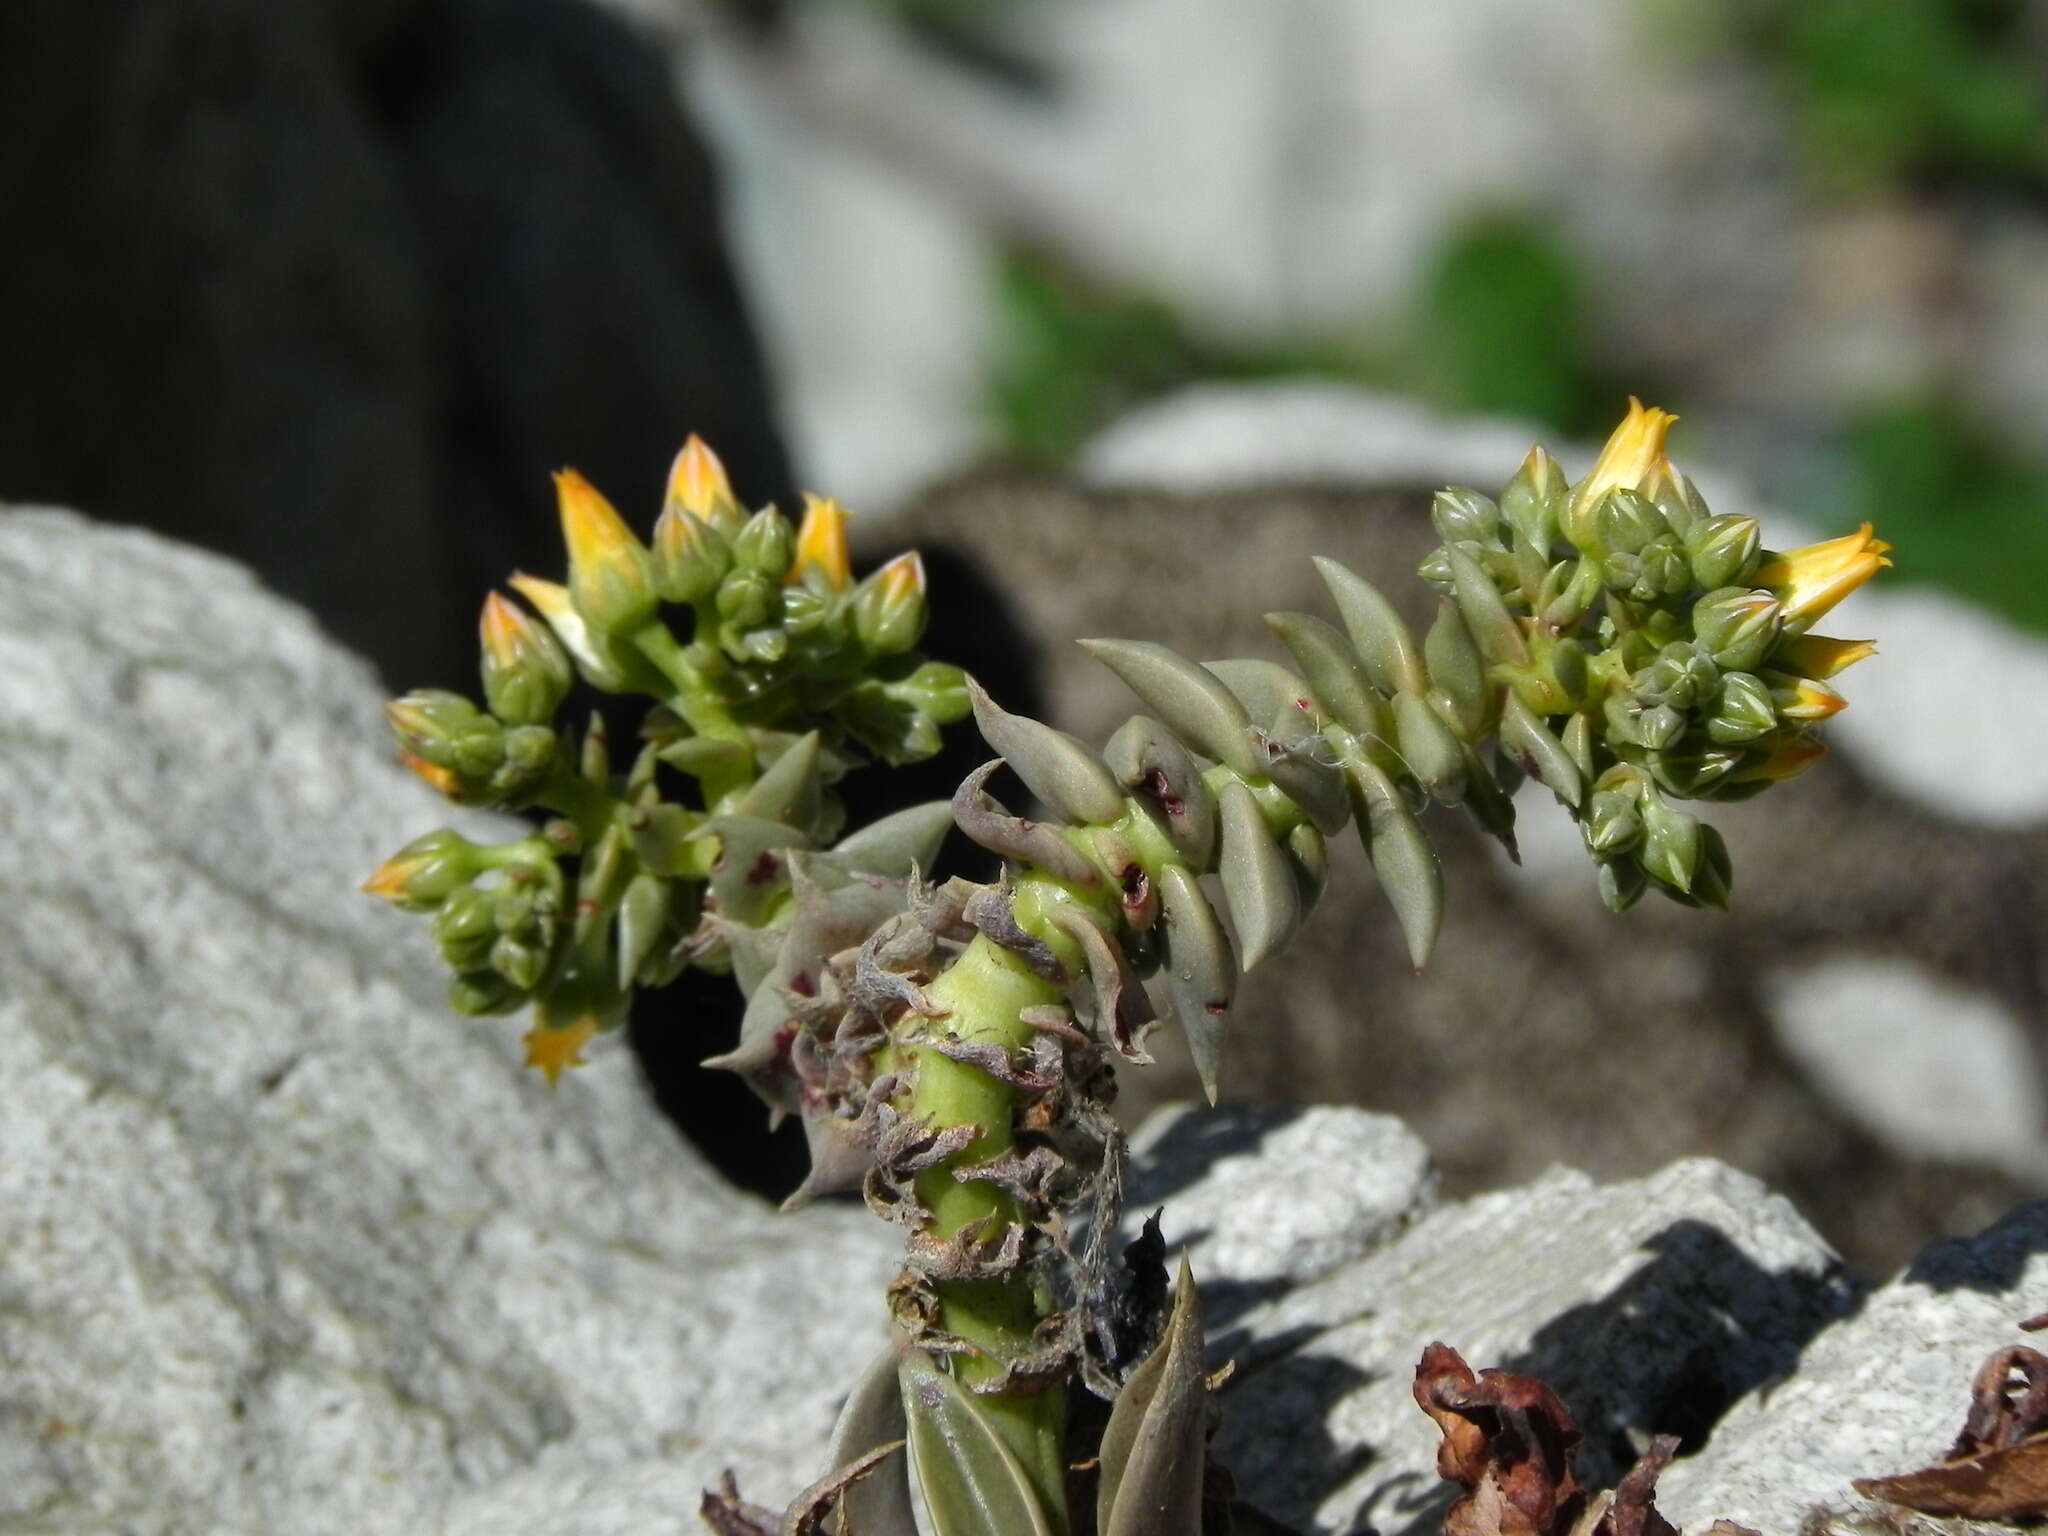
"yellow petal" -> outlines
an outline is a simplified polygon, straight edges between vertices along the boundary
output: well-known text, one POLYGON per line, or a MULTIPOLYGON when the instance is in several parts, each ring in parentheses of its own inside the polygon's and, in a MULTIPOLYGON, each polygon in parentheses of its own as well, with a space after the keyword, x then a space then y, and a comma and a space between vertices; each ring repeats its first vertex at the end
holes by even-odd
POLYGON ((418 857, 407 857, 400 855, 388 860, 379 866, 360 888, 362 892, 394 904, 403 904, 407 899, 405 887, 422 862, 418 857))
POLYGON ((786 581, 792 585, 801 583, 807 573, 814 570, 820 573, 829 589, 835 592, 844 591, 851 583, 851 568, 845 526, 850 514, 835 498, 819 498, 806 492, 804 516, 797 535, 794 557, 786 581))
POLYGON ((1631 396, 1628 414, 1610 437, 1590 474, 1573 489, 1570 508, 1575 514, 1590 511, 1608 492, 1618 489, 1643 490, 1660 463, 1669 471, 1664 445, 1671 426, 1680 418, 1659 408, 1645 408, 1639 400, 1631 396))
POLYGON ((708 519, 717 507, 736 503, 725 468, 716 453, 696 434, 691 434, 671 467, 666 496, 667 502, 702 520, 708 519))
POLYGON ((892 603, 899 602, 911 597, 923 595, 926 589, 926 575, 920 553, 910 550, 889 562, 876 574, 883 598, 892 603))
POLYGON ((1877 653, 1876 642, 1867 640, 1844 640, 1810 634, 1793 637, 1781 643, 1771 659, 1790 671, 1806 677, 1823 680, 1830 679, 1860 661, 1877 653))
POLYGON ((530 641, 534 622, 521 610, 496 591, 486 597, 479 624, 480 643, 487 655, 500 666, 508 668, 517 665, 522 656, 522 645, 530 641))
POLYGON ((1887 556, 1891 545, 1873 536, 1872 524, 1864 523, 1856 533, 1802 548, 1769 561, 1756 572, 1755 583, 1779 593, 1787 625, 1809 623, 1821 617, 1892 562, 1887 556))
POLYGON ((560 1027, 538 1020, 522 1041, 526 1048, 525 1065, 541 1072, 551 1086, 556 1084, 564 1070, 586 1065, 581 1055, 582 1048, 597 1032, 596 1020, 587 1013, 560 1027))
POLYGON ((1735 773, 1732 777, 1733 782, 1760 780, 1783 781, 1804 772, 1827 755, 1828 749, 1824 743, 1804 734, 1798 734, 1781 740, 1774 745, 1769 756, 1754 766, 1735 773))

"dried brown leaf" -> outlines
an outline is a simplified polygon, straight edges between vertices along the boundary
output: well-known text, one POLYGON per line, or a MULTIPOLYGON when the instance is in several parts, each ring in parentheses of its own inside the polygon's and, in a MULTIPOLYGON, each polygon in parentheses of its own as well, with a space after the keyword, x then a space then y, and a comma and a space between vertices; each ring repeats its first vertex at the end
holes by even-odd
MULTIPOLYGON (((1855 1481, 1856 1491, 1924 1513, 1994 1520, 2028 1519, 2048 1515, 2048 1356, 2027 1346, 2010 1346, 1994 1352, 1977 1371, 1962 1431, 1941 1462, 1910 1473, 1855 1481)), ((2045 1319, 2029 1318, 2021 1327, 2037 1326, 2045 1319)))

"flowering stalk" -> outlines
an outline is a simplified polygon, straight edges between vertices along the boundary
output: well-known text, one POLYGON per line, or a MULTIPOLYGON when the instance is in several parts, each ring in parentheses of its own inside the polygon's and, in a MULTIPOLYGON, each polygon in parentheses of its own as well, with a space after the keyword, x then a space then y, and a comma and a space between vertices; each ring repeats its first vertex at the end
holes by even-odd
POLYGON ((1514 853, 1514 788, 1525 775, 1546 785, 1578 823, 1609 906, 1623 910, 1652 888, 1687 905, 1726 906, 1733 882, 1725 844, 1686 805, 1744 798, 1808 767, 1823 749, 1810 732, 1845 706, 1830 681, 1873 647, 1810 634, 1812 624, 1889 561, 1869 531, 1780 556, 1763 551, 1754 519, 1713 515, 1663 451, 1672 416, 1636 405, 1578 486, 1536 448, 1498 500, 1452 488, 1432 508, 1441 541, 1421 568, 1440 601, 1419 637, 1382 593, 1334 560, 1317 560, 1336 616, 1267 615, 1290 660, 1195 661, 1146 640, 1082 641, 1144 704, 1100 750, 1002 707, 957 671, 913 654, 926 614, 925 571, 914 553, 854 582, 839 505, 812 497, 798 530, 771 508, 747 514, 703 444, 685 447, 649 546, 579 476, 560 476, 569 582, 514 579, 539 620, 494 597, 483 618, 487 712, 451 694, 410 694, 390 711, 407 760, 453 799, 555 813, 536 835, 492 850, 433 833, 386 862, 365 888, 433 920, 467 1012, 535 1004, 528 1059, 553 1077, 646 986, 693 964, 729 967, 749 997, 737 1046, 714 1064, 742 1073, 775 1114, 802 1115, 813 1166, 790 1204, 849 1187, 907 1230, 905 1265, 888 1296, 898 1347, 854 1391, 833 1446, 840 1470, 766 1524, 730 1493, 706 1496, 718 1529, 909 1532, 913 1473, 938 1536, 1063 1536, 1076 1448, 1065 1443, 1066 1394, 1076 1381, 1115 1403, 1089 1466, 1101 1536, 1192 1536, 1229 1518, 1204 1470, 1207 1414, 1194 1289, 1184 1270, 1170 1316, 1133 1318, 1115 1302, 1122 1145, 1108 1107, 1117 1060, 1145 1063, 1157 989, 1214 1099, 1239 979, 1283 950, 1324 888, 1328 839, 1355 824, 1417 969, 1429 961, 1442 919, 1442 876, 1420 816, 1427 805, 1461 806, 1514 853), (931 751, 939 724, 969 711, 998 758, 967 778, 949 807, 917 807, 846 835, 831 785, 861 754, 899 762, 931 751), (589 684, 655 700, 633 768, 617 780, 600 726, 576 742, 550 725, 572 667, 589 684), (1005 860, 995 885, 924 879, 947 823, 1005 860), (987 793, 1005 763, 1045 811, 1026 820, 987 793))

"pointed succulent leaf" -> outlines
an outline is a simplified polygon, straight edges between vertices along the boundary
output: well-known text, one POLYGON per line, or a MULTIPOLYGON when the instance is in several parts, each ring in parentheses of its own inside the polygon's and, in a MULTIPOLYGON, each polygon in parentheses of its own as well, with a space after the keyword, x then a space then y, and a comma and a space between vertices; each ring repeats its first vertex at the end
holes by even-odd
POLYGON ((1094 639, 1079 641, 1082 647, 1113 670, 1165 724, 1196 750, 1247 778, 1259 777, 1261 768, 1251 737, 1250 720, 1242 704, 1214 674, 1161 644, 1141 641, 1094 639))
POLYGON ((1576 809, 1583 795, 1582 770, 1569 751, 1510 689, 1505 696, 1500 732, 1500 742, 1529 776, 1546 786, 1565 804, 1576 809))
POLYGON ((1163 968, 1167 992, 1210 1103, 1216 1102, 1221 1054, 1238 971, 1224 927, 1192 869, 1173 864, 1158 877, 1162 904, 1163 968))
POLYGON ((1341 771, 1336 765, 1335 751, 1312 719, 1290 703, 1284 703, 1266 736, 1267 776, 1325 833, 1340 832, 1350 819, 1350 802, 1341 771))
POLYGON ((1427 964, 1441 926, 1443 907, 1442 873, 1433 849, 1395 784, 1377 767, 1365 759, 1353 759, 1345 765, 1357 801, 1356 812, 1365 849, 1402 929, 1413 965, 1419 971, 1427 964))
MULTIPOLYGON (((1325 888, 1328 872, 1327 844, 1322 832, 1314 824, 1304 823, 1297 826, 1287 835, 1286 847, 1296 873, 1304 913, 1312 909, 1325 888)), ((1338 779, 1339 787, 1344 787, 1341 774, 1338 779)))
POLYGON ((1485 660, 1456 604, 1440 599, 1437 616, 1424 640, 1425 659, 1435 692, 1450 706, 1461 736, 1469 740, 1478 736, 1488 717, 1489 687, 1485 670, 1485 660))
POLYGON ((617 921, 617 984, 622 991, 630 989, 667 929, 673 906, 673 888, 670 881, 642 872, 629 881, 620 903, 617 921))
POLYGON ((1340 616, 1370 680, 1380 692, 1389 696, 1403 689, 1421 691, 1427 683, 1422 658, 1412 632, 1385 596, 1373 585, 1337 561, 1319 556, 1313 561, 1339 612, 1340 616))
POLYGON ((707 819, 702 830, 718 838, 718 852, 710 864, 709 887, 715 909, 723 918, 740 923, 760 923, 786 887, 786 855, 792 850, 806 847, 803 833, 779 822, 734 815, 723 815, 707 819))
MULTIPOLYGON (((847 1468, 880 1449, 902 1443, 908 1435, 896 1350, 884 1350, 864 1371, 842 1409, 832 1435, 828 1460, 834 1468, 847 1468)), ((839 1496, 840 1529, 850 1536, 909 1536, 915 1530, 907 1455, 897 1455, 849 1487, 839 1496)))
POLYGON ((1301 917, 1299 888, 1283 849, 1269 829, 1255 797, 1243 783, 1233 780, 1225 782, 1218 797, 1221 839, 1218 867, 1231 919, 1238 935, 1243 969, 1249 971, 1282 948, 1297 929, 1301 917))
POLYGON ((1465 770, 1463 744, 1422 695, 1405 692, 1394 696, 1397 746, 1410 774, 1435 798, 1446 804, 1456 803, 1461 796, 1465 770))
POLYGON ((1520 665, 1527 663, 1527 647, 1519 627, 1505 605, 1492 578, 1478 562, 1460 548, 1451 545, 1446 552, 1454 582, 1457 605, 1484 657, 1497 664, 1520 665))
POLYGON ((1205 1448, 1208 1380, 1204 1369, 1199 1303, 1189 1264, 1183 1255, 1177 1277, 1173 1310, 1162 1343, 1132 1374, 1115 1403, 1102 1437, 1096 1525, 1102 1536, 1200 1536, 1205 1448))
POLYGON ((933 801, 915 805, 876 820, 842 838, 830 851, 829 858, 835 867, 895 879, 907 878, 913 866, 930 870, 953 823, 951 802, 933 801))
POLYGON ((735 814, 807 829, 815 822, 822 798, 823 786, 820 765, 822 741, 818 732, 812 731, 785 748, 732 808, 735 814))
POLYGON ((983 1405, 921 1353, 908 1356, 900 1372, 913 1474, 936 1536, 1054 1536, 1054 1527, 1026 1470, 990 1422, 983 1405))
POLYGON ((1475 748, 1468 745, 1465 749, 1466 770, 1463 803, 1485 831, 1501 843, 1511 861, 1521 863, 1515 833, 1515 807, 1510 792, 1499 783, 1488 763, 1475 748))
POLYGON ((1266 614, 1267 625, 1290 650, 1322 709, 1347 730, 1359 735, 1385 738, 1392 728, 1387 703, 1372 686, 1353 648, 1336 628, 1317 616, 1302 613, 1282 612, 1266 614))
POLYGON ((1112 735, 1104 750, 1106 762, 1117 779, 1159 812, 1168 837, 1180 856, 1196 868, 1206 868, 1213 852, 1216 832, 1215 802, 1196 764, 1180 741, 1162 723, 1145 715, 1132 716, 1112 735))
POLYGON ((1124 813, 1124 794, 1114 778, 1094 752, 1072 736, 1036 720, 1006 712, 996 705, 979 683, 970 679, 968 685, 976 723, 986 743, 998 753, 1035 797, 1063 819, 1078 825, 1109 825, 1124 813))
POLYGON ((1274 662, 1255 658, 1236 658, 1203 663, 1203 668, 1217 678, 1243 706, 1252 722, 1270 721, 1289 711, 1312 724, 1318 712, 1317 703, 1306 681, 1274 662))

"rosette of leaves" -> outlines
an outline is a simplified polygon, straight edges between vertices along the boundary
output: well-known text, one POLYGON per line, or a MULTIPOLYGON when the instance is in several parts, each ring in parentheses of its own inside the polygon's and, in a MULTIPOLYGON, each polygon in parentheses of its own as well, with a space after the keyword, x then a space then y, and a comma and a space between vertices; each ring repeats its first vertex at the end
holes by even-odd
POLYGON ((618 1027, 633 987, 664 985, 687 966, 736 971, 749 991, 773 966, 773 955, 814 906, 848 905, 844 890, 858 874, 905 902, 911 867, 930 862, 948 817, 940 804, 847 835, 835 783, 860 761, 911 762, 937 750, 940 727, 967 712, 963 674, 915 652, 927 610, 923 565, 914 552, 855 582, 839 503, 812 497, 797 528, 774 507, 745 511, 712 450, 693 436, 676 461, 650 542, 642 543, 608 502, 573 470, 556 476, 569 567, 565 584, 518 574, 509 583, 531 608, 492 593, 480 619, 482 703, 437 689, 406 694, 386 710, 407 764, 459 805, 539 813, 544 822, 531 836, 488 848, 444 829, 413 842, 378 869, 365 889, 404 907, 432 913, 435 942, 455 975, 450 1002, 469 1015, 535 1008, 527 1059, 553 1080, 594 1034, 618 1027), (648 707, 622 774, 601 716, 577 729, 558 718, 578 681, 599 693, 645 700, 648 707), (807 881, 792 861, 810 853, 807 881))

